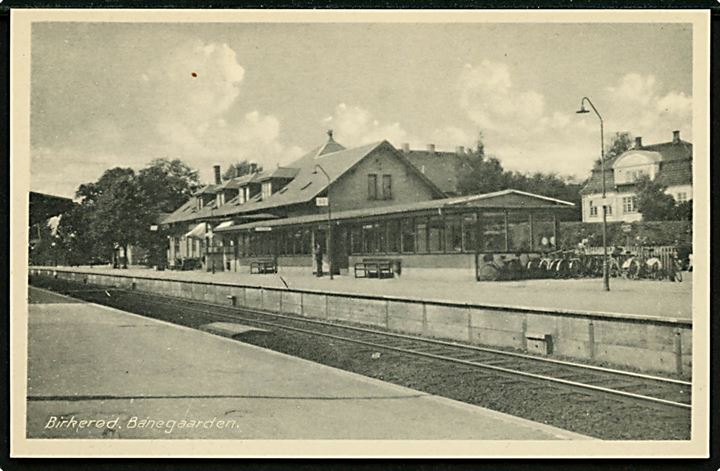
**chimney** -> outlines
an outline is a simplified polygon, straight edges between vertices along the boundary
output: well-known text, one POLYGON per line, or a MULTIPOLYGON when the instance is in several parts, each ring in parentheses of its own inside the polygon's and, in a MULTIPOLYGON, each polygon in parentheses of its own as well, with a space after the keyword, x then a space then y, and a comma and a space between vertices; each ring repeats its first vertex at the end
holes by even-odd
POLYGON ((456 154, 460 155, 464 155, 465 154, 465 150, 464 146, 457 146, 456 149, 456 154))
POLYGON ((214 172, 215 184, 220 184, 221 182, 221 166, 219 165, 214 165, 214 172))
POLYGON ((409 143, 403 143, 402 146, 402 150, 404 153, 408 153, 410 151, 410 147, 409 143))
POLYGON ((250 164, 250 168, 249 169, 250 175, 257 173, 257 165, 255 162, 251 162, 250 164))
POLYGON ((674 130, 673 133, 673 141, 672 139, 673 144, 679 144, 680 142, 680 131, 678 130, 674 130))
POLYGON ((643 148, 642 147, 642 137, 639 136, 635 138, 635 144, 634 148, 637 149, 643 148))
POLYGON ((430 152, 434 153, 435 151, 435 145, 433 144, 428 144, 427 147, 427 151, 430 152))

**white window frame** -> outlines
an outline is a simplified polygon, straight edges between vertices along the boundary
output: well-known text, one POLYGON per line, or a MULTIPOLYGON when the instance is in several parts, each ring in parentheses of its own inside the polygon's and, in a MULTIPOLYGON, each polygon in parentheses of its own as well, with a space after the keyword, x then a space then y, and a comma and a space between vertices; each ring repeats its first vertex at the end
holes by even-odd
POLYGON ((596 206, 594 205, 592 200, 590 200, 589 203, 589 217, 597 217, 598 215, 598 206, 596 206))
POLYGON ((627 214, 637 213, 637 204, 635 196, 627 196, 622 198, 623 204, 623 212, 627 214))

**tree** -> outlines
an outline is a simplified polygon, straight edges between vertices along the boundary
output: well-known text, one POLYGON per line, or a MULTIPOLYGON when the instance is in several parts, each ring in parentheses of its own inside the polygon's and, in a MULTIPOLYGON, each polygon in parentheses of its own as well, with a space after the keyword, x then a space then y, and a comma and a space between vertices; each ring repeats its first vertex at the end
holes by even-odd
POLYGON ((139 187, 142 192, 147 209, 155 214, 172 212, 186 202, 195 190, 199 187, 198 172, 179 160, 155 159, 147 166, 139 171, 137 177, 139 187))
MULTIPOLYGON (((610 145, 606 147, 605 156, 606 161, 620 155, 633 147, 634 139, 632 135, 628 132, 616 132, 610 141, 610 145)), ((596 164, 599 165, 599 158, 596 164)))
POLYGON ((78 265, 88 263, 93 263, 100 259, 107 259, 110 247, 102 247, 94 241, 91 230, 90 218, 91 214, 88 206, 79 205, 75 205, 71 210, 64 214, 61 218, 57 228, 56 237, 66 256, 67 262, 71 265, 78 265))
POLYGON ((162 230, 151 230, 151 226, 159 226, 159 220, 163 213, 170 213, 185 203, 199 186, 198 172, 179 160, 156 159, 138 173, 137 183, 141 196, 142 202, 137 215, 138 225, 137 244, 148 252, 149 262, 154 265, 162 265, 167 244, 166 233, 162 230))
POLYGON ((473 159, 473 169, 462 176, 458 184, 459 191, 463 194, 482 194, 511 188, 555 198, 571 202, 576 205, 576 217, 580 217, 581 200, 580 191, 582 184, 572 182, 570 178, 561 176, 554 173, 545 173, 537 172, 529 175, 517 172, 506 171, 497 157, 493 156, 485 156, 485 149, 483 143, 479 140, 475 159, 473 159))
POLYGON ((680 220, 693 221, 693 200, 689 200, 676 204, 675 219, 680 220))
POLYGON ((92 208, 89 220, 90 232, 95 243, 104 248, 112 250, 111 254, 116 265, 117 261, 117 249, 122 247, 126 256, 122 266, 127 267, 127 255, 129 246, 139 241, 141 227, 144 222, 143 213, 145 209, 142 194, 135 173, 132 169, 116 167, 105 172, 97 183, 84 186, 92 189, 93 200, 87 205, 92 208))
POLYGON ((636 202, 638 211, 642 214, 644 221, 662 221, 673 220, 677 218, 677 213, 676 204, 674 198, 665 192, 666 188, 664 186, 652 181, 647 175, 643 175, 636 183, 636 202))
MULTIPOLYGON (((222 180, 229 180, 236 177, 247 175, 253 172, 253 166, 254 164, 245 159, 229 166, 225 171, 222 176, 222 180)), ((256 172, 261 172, 263 169, 260 165, 254 168, 256 172)))

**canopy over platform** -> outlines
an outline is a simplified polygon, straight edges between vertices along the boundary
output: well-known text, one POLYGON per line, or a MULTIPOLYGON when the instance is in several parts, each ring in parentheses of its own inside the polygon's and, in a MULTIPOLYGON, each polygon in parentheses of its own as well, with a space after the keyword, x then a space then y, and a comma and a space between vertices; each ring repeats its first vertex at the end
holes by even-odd
MULTIPOLYGON (((541 210, 557 210, 575 207, 573 203, 553 198, 512 189, 509 189, 491 193, 433 200, 407 204, 336 212, 332 212, 332 219, 336 221, 347 220, 404 213, 416 211, 470 208, 541 210)), ((253 222, 236 224, 215 229, 216 232, 228 232, 259 227, 268 227, 305 224, 327 221, 327 213, 310 215, 253 222)), ((248 215, 242 216, 249 219, 248 215)))

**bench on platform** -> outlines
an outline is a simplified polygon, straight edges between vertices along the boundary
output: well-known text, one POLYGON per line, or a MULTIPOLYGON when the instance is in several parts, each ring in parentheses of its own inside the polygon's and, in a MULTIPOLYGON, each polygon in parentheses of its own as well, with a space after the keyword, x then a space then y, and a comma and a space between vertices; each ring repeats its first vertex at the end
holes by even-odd
POLYGON ((355 278, 393 278, 394 276, 393 266, 394 264, 392 260, 388 259, 363 259, 362 263, 357 261, 354 265, 354 272, 355 278))
POLYGON ((260 260, 251 262, 250 267, 250 274, 260 274, 277 273, 277 266, 274 260, 270 259, 265 260, 260 260))

